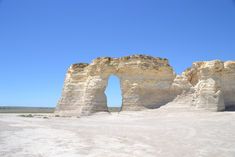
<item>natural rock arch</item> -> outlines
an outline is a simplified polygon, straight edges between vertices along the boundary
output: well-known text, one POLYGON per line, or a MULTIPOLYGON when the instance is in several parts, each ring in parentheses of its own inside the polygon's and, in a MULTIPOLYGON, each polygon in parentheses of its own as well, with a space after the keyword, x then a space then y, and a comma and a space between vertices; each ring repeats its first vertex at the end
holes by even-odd
POLYGON ((157 108, 173 99, 175 97, 170 92, 171 85, 175 77, 172 67, 168 63, 168 59, 157 58, 141 55, 135 55, 131 56, 118 58, 110 58, 108 57, 95 59, 91 64, 83 64, 83 63, 71 65, 67 73, 61 99, 58 104, 57 110, 64 114, 75 115, 88 115, 95 112, 102 111, 107 111, 106 101, 106 97, 104 93, 107 84, 108 78, 112 74, 117 76, 120 80, 123 100, 122 110, 140 110, 146 108, 157 108))
POLYGON ((223 110, 228 106, 235 106, 235 62, 231 61, 223 62, 218 60, 202 62, 195 62, 192 67, 183 72, 182 75, 176 75, 166 59, 142 55, 135 55, 126 57, 116 58, 105 57, 93 60, 91 64, 80 63, 71 65, 68 70, 65 80, 62 95, 56 108, 56 114, 73 116, 89 115, 89 114, 101 111, 108 111, 105 90, 107 85, 108 77, 113 74, 120 78, 122 94, 122 110, 128 110, 135 111, 145 109, 149 109, 158 108, 165 104, 164 108, 172 108, 181 109, 183 108, 196 110, 199 109, 215 111, 223 110))
POLYGON ((109 109, 109 111, 113 111, 112 108, 116 107, 115 111, 121 111, 122 107, 122 101, 123 101, 122 97, 122 93, 120 79, 118 76, 114 75, 110 75, 108 78, 107 85, 106 84, 105 94, 107 98, 107 105, 109 109))

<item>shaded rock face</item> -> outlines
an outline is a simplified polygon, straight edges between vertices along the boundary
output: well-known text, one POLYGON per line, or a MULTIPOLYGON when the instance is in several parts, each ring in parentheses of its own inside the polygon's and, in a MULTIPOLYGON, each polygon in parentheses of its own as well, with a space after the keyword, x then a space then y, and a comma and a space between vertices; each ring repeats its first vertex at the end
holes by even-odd
POLYGON ((108 111, 105 91, 109 76, 113 74, 120 78, 122 94, 122 110, 129 110, 133 111, 145 109, 160 108, 163 104, 167 108, 180 108, 203 109, 216 111, 220 110, 224 110, 225 106, 231 106, 235 104, 235 82, 235 62, 230 61, 224 63, 220 61, 198 62, 194 63, 192 67, 184 72, 180 75, 176 76, 172 68, 169 64, 167 59, 158 58, 142 55, 135 55, 119 58, 111 58, 107 57, 94 59, 91 64, 86 64, 82 63, 78 64, 74 64, 69 67, 65 80, 61 98, 58 103, 56 110, 56 114, 76 116, 88 115, 95 112, 104 111, 108 111))

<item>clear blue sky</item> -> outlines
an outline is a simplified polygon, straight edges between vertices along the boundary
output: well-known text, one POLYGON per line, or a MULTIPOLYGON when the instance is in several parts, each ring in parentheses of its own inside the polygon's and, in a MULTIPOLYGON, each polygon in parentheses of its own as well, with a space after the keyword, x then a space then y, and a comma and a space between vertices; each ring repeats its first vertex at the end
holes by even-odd
POLYGON ((107 106, 110 107, 121 107, 122 105, 122 100, 121 91, 120 80, 117 76, 113 75, 112 74, 109 78, 107 87, 106 88, 105 92, 107 99, 107 106))
POLYGON ((235 60, 235 0, 0 0, 0 105, 29 106, 55 106, 60 96, 63 84, 65 73, 70 64, 80 62, 89 62, 96 57, 103 56, 119 57, 134 54, 145 54, 154 56, 168 58, 177 73, 181 72, 185 69, 190 66, 193 61, 218 59, 225 60, 235 60))

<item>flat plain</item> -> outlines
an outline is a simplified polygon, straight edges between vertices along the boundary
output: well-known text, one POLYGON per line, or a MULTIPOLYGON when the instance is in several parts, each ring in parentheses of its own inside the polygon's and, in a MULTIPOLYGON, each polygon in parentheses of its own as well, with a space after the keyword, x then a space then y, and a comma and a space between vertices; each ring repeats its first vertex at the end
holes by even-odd
POLYGON ((57 117, 52 114, 35 115, 26 117, 15 114, 0 114, 0 157, 84 157, 99 157, 103 156, 108 157, 187 157, 235 157, 235 112, 183 112, 165 111, 157 109, 151 110, 135 112, 105 113, 98 113, 91 116, 83 117, 57 117))

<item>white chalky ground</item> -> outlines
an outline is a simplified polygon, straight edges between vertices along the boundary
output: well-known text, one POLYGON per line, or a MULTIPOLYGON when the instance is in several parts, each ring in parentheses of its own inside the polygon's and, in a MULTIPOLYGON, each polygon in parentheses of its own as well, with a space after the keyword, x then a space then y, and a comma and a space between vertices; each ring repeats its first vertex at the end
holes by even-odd
POLYGON ((72 118, 54 117, 47 115, 50 118, 46 119, 42 117, 21 117, 15 114, 0 114, 0 157, 92 157, 182 157, 235 157, 235 112, 167 112, 159 110, 150 110, 152 111, 130 112, 114 113, 110 114, 106 113, 98 113, 92 116, 79 118, 72 118))

